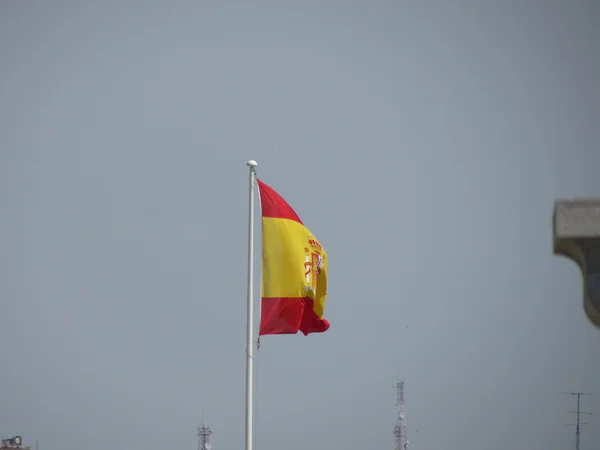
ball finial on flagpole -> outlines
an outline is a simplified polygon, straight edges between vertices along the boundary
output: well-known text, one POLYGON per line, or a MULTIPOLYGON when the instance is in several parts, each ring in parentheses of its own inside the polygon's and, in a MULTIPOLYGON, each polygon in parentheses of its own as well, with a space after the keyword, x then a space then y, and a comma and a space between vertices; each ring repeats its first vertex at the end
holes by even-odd
POLYGON ((253 168, 257 167, 258 164, 257 163, 255 160, 250 160, 247 162, 247 166, 251 168, 253 168))

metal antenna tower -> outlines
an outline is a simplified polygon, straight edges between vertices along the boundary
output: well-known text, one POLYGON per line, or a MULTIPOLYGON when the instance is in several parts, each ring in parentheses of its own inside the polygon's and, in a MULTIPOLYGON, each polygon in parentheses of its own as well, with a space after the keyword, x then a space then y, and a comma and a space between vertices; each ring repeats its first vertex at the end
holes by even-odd
POLYGON ((198 441, 198 450, 211 450, 212 445, 211 442, 211 436, 213 433, 213 429, 209 427, 203 419, 202 424, 198 427, 197 431, 198 441))
POLYGON ((577 397, 577 410, 568 412, 576 414, 577 419, 576 423, 570 424, 566 424, 565 426, 576 426, 576 450, 580 450, 580 426, 588 423, 583 423, 579 420, 581 415, 593 415, 589 412, 582 412, 580 408, 581 396, 588 395, 595 395, 591 393, 575 392, 569 392, 564 394, 575 396, 577 397))
POLYGON ((395 450, 407 450, 408 444, 406 428, 405 414, 404 407, 404 381, 402 380, 397 383, 396 387, 397 389, 397 404, 398 408, 397 415, 397 420, 396 425, 394 429, 395 441, 395 450))

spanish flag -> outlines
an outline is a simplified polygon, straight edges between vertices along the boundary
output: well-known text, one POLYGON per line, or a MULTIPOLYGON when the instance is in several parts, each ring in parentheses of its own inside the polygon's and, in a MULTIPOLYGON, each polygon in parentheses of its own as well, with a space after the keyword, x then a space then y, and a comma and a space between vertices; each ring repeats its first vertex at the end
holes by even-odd
POLYGON ((261 313, 259 335, 280 334, 295 334, 300 330, 304 335, 326 331, 331 324, 323 317, 327 291, 327 272, 328 262, 326 252, 290 206, 274 189, 257 179, 260 197, 262 214, 262 278, 261 313))

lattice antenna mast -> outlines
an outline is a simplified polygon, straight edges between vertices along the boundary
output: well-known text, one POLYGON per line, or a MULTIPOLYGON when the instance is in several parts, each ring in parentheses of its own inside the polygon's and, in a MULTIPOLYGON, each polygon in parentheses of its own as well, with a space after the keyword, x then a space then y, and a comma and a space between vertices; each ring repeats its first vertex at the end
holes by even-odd
POLYGON ((395 450, 407 450, 408 445, 409 443, 407 439, 406 425, 404 405, 404 381, 402 380, 396 384, 397 392, 397 405, 398 409, 397 414, 397 420, 396 425, 394 429, 395 441, 395 450))
POLYGON ((208 426, 204 420, 203 420, 202 424, 198 428, 197 432, 198 440, 198 450, 211 450, 212 446, 211 441, 211 436, 213 433, 213 429, 208 426))
POLYGON ((576 423, 564 425, 567 426, 576 426, 576 438, 575 449, 580 450, 580 431, 581 425, 586 425, 587 423, 580 422, 580 415, 593 415, 589 412, 582 412, 580 408, 581 400, 581 396, 588 395, 595 395, 591 393, 575 392, 564 393, 566 394, 574 396, 577 398, 577 410, 568 412, 576 414, 576 423))

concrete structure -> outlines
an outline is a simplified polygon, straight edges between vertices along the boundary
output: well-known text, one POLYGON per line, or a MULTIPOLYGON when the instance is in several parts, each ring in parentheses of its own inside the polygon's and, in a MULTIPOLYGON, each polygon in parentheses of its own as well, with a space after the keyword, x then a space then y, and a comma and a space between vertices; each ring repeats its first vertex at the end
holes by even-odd
POLYGON ((600 198, 557 200, 555 205, 553 231, 554 249, 554 254, 566 256, 579 265, 583 278, 583 300, 585 312, 589 318, 596 326, 600 327, 600 198))
POLYGON ((30 447, 26 447, 22 446, 22 437, 20 436, 14 436, 14 437, 7 439, 3 439, 1 442, 0 450, 31 450, 30 447))

